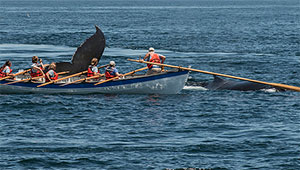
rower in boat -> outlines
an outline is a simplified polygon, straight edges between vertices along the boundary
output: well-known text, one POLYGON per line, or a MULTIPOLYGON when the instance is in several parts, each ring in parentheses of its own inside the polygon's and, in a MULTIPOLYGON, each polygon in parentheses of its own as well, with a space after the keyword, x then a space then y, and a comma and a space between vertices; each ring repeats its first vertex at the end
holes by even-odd
MULTIPOLYGON (((151 47, 150 47, 148 52, 144 57, 144 61, 147 61, 157 63, 161 63, 161 64, 165 61, 166 57, 160 54, 155 53, 155 49, 151 47)), ((147 73, 145 74, 151 74, 160 73, 163 69, 164 68, 157 65, 147 64, 147 65, 149 69, 147 73)))
MULTIPOLYGON (((32 62, 33 64, 31 66, 31 72, 30 74, 32 78, 41 76, 45 76, 43 70, 45 69, 43 63, 42 64, 42 59, 40 59, 36 56, 33 56, 32 58, 32 62)), ((39 81, 41 81, 40 79, 39 81)))
POLYGON ((12 63, 8 60, 7 60, 4 65, 0 68, 0 78, 3 78, 7 76, 15 76, 12 74, 12 70, 11 67, 12 63))
POLYGON ((119 73, 116 67, 116 65, 114 61, 110 61, 109 64, 110 65, 106 68, 105 75, 106 79, 110 79, 118 76, 118 77, 123 75, 119 73))
MULTIPOLYGON (((98 60, 97 58, 93 58, 91 61, 91 64, 88 68, 87 77, 100 76, 98 77, 103 76, 105 75, 103 74, 101 74, 97 66, 98 64, 98 60)), ((94 78, 94 80, 98 80, 100 78, 94 78)), ((91 80, 90 78, 89 80, 91 80)))
POLYGON ((48 82, 53 81, 58 79, 58 75, 55 71, 56 69, 56 65, 54 62, 49 65, 49 70, 45 75, 45 81, 48 82))

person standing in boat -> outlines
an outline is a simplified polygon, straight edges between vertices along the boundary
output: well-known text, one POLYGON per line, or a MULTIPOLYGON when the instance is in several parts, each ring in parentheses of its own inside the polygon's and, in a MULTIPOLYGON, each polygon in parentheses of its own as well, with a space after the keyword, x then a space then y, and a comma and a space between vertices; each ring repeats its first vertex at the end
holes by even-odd
POLYGON ((43 70, 44 70, 44 66, 42 62, 42 59, 40 59, 36 56, 33 56, 32 58, 32 62, 33 64, 31 66, 31 74, 30 72, 31 77, 34 77, 45 76, 43 70), (39 60, 39 64, 38 62, 39 60))
POLYGON ((54 62, 50 64, 49 67, 49 71, 45 74, 45 78, 46 82, 48 82, 53 81, 58 79, 58 75, 55 71, 56 69, 56 65, 54 62))
POLYGON ((110 79, 118 76, 122 76, 122 74, 119 74, 118 70, 116 69, 116 65, 114 61, 110 61, 109 64, 110 65, 106 68, 105 73, 105 75, 106 79, 110 79))
MULTIPOLYGON (((144 56, 144 60, 147 61, 157 63, 161 63, 161 64, 165 61, 166 57, 160 54, 155 53, 155 52, 154 48, 150 47, 148 53, 144 56)), ((148 74, 160 73, 163 69, 162 67, 161 69, 161 67, 157 65, 147 64, 147 65, 149 69, 147 73, 148 74)))
POLYGON ((4 65, 0 68, 0 78, 2 78, 8 76, 13 76, 11 67, 12 63, 8 60, 7 60, 4 65))

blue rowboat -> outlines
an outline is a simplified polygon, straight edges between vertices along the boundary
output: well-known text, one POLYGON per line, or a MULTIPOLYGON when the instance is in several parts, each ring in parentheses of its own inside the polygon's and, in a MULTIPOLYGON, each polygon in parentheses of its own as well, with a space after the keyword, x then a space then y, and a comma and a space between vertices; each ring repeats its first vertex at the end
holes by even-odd
MULTIPOLYGON (((70 84, 65 86, 60 86, 67 82, 59 82, 45 86, 41 87, 36 87, 43 83, 29 82, 22 82, 11 84, 5 84, 16 80, 6 80, 0 81, 0 93, 13 93, 17 94, 32 93, 55 94, 93 94, 97 93, 110 94, 176 94, 180 92, 183 88, 187 80, 189 72, 180 70, 178 71, 171 71, 150 75, 136 75, 128 76, 124 78, 106 82, 95 86, 95 82, 87 82, 70 84)), ((66 81, 70 82, 73 80, 68 80, 66 81)))

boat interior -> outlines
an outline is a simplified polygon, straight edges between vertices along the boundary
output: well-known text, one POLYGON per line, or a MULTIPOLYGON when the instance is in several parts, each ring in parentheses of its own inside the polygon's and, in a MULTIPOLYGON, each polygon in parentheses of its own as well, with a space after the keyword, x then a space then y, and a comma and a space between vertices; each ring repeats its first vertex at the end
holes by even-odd
MULTIPOLYGON (((94 79, 84 80, 84 79, 88 77, 85 75, 79 75, 81 76, 76 76, 54 83, 57 84, 61 84, 70 83, 78 80, 83 79, 83 80, 75 83, 73 84, 84 83, 97 83, 97 82, 105 80, 105 77, 100 77, 96 79, 94 79)), ((145 74, 137 73, 132 74, 124 77, 119 77, 121 78, 113 80, 111 81, 116 81, 132 79, 139 78, 148 77, 165 74, 173 72, 177 72, 181 70, 177 69, 172 69, 170 70, 166 70, 160 73, 154 74, 149 74, 143 73, 145 74)), ((10 82, 23 80, 28 79, 32 78, 31 77, 29 73, 26 73, 24 74, 16 76, 14 79, 5 79, 10 82)), ((23 82, 32 83, 37 83, 35 84, 45 83, 45 78, 42 78, 34 80, 29 80, 23 82)), ((59 75, 58 78, 59 79, 64 77, 66 75, 59 75)))

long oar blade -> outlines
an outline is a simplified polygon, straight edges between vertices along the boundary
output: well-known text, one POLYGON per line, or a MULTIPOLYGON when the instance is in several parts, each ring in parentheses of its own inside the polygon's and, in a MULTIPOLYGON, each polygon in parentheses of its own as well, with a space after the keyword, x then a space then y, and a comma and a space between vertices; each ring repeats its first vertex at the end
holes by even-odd
MULTIPOLYGON (((32 69, 27 69, 27 70, 14 74, 14 76, 15 76, 26 73, 27 72, 31 70, 32 69)), ((7 77, 0 78, 0 81, 3 80, 13 77, 11 76, 5 76, 7 77)))
MULTIPOLYGON (((129 72, 125 74, 122 75, 125 76, 133 74, 139 71, 145 70, 149 67, 145 67, 143 68, 142 68, 129 72)), ((99 82, 93 85, 98 85, 103 83, 111 81, 119 78, 120 77, 116 77, 102 81, 99 82)))
POLYGON ((266 82, 262 81, 245 78, 239 77, 223 74, 206 71, 195 69, 178 66, 164 64, 149 62, 141 60, 137 60, 129 59, 127 60, 141 63, 151 64, 156 65, 163 66, 180 69, 182 70, 186 70, 191 71, 198 72, 206 74, 214 75, 219 76, 236 79, 246 81, 263 84, 284 89, 300 92, 300 87, 283 84, 275 83, 266 82))

